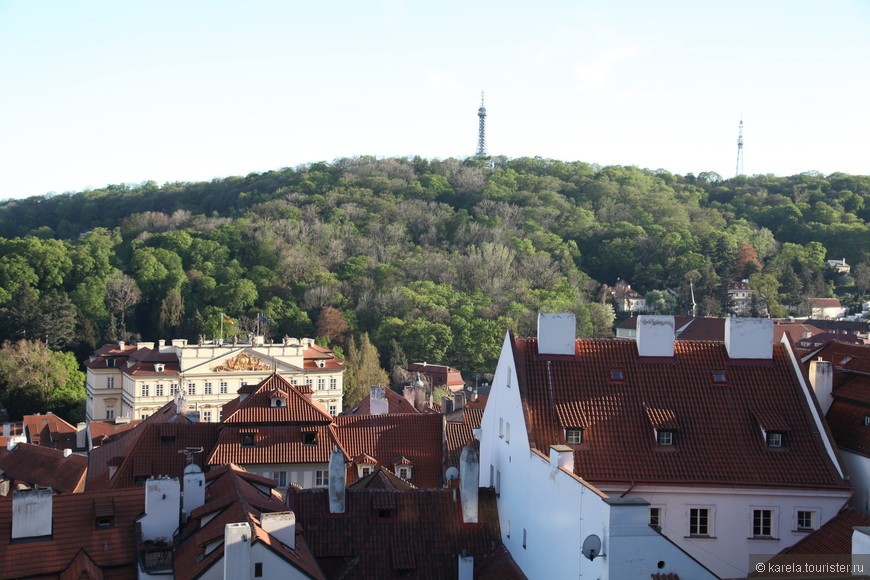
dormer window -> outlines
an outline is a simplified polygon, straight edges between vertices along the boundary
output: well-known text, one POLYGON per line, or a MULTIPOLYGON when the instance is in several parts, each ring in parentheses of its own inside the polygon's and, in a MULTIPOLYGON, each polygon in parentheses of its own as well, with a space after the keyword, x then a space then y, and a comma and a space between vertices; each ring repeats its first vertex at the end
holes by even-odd
POLYGON ((302 441, 303 445, 317 445, 317 433, 310 431, 302 431, 302 441))
POLYGON ((675 439, 675 432, 672 430, 667 430, 661 429, 656 431, 656 440, 658 445, 665 446, 673 446, 675 439))
POLYGON ((766 437, 766 442, 768 446, 774 448, 778 448, 783 446, 783 433, 779 431, 768 431, 765 433, 766 437))
POLYGON ((113 358, 107 358, 106 361, 106 366, 109 368, 111 368, 115 367, 115 359, 113 358))
POLYGON ((254 447, 256 439, 256 433, 244 432, 240 434, 240 443, 241 447, 245 447, 247 448, 254 447))
POLYGON ((396 475, 401 478, 407 481, 411 481, 411 475, 412 471, 410 466, 404 465, 396 467, 396 475))
POLYGON ((584 436, 583 429, 579 428, 565 428, 565 438, 567 444, 579 444, 583 443, 584 436))
POLYGON ((275 397, 271 399, 271 408, 287 408, 287 400, 281 397, 275 397))
POLYGON ((156 372, 160 373, 164 371, 165 365, 162 363, 155 363, 154 367, 155 371, 156 372))

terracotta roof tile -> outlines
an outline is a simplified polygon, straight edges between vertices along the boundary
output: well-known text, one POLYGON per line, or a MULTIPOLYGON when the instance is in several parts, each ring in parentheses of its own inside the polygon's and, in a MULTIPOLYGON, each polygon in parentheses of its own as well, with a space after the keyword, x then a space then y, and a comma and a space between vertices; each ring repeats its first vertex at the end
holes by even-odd
MULTIPOLYGON (((813 353, 812 358, 819 358, 832 363, 835 373, 840 372, 849 371, 864 374, 870 374, 870 345, 863 345, 849 344, 835 341, 828 344, 813 353)), ((835 381, 835 387, 838 385, 835 381)))
POLYGON ((870 415, 870 407, 845 400, 839 400, 835 399, 832 404, 826 416, 829 427, 837 446, 858 454, 870 457, 870 426, 864 425, 865 417, 870 415))
POLYGON ((136 578, 136 551, 133 530, 137 518, 144 512, 144 488, 109 491, 114 501, 115 513, 113 527, 97 529, 93 502, 107 492, 56 495, 52 497, 53 525, 51 539, 32 542, 10 543, 11 532, 12 498, 0 498, 0 538, 8 539, 0 543, 0 578, 39 577, 57 577, 73 566, 83 570, 91 568, 78 554, 82 552, 109 577, 136 578))
POLYGON ((348 486, 348 489, 417 489, 414 485, 396 475, 391 471, 381 466, 376 466, 372 472, 348 486))
POLYGON ((51 488, 59 493, 74 493, 83 491, 85 487, 85 479, 88 463, 87 457, 75 453, 66 458, 63 451, 23 443, 17 445, 13 450, 0 454, 0 469, 4 474, 5 478, 14 481, 51 488))
POLYGON ((536 339, 512 339, 531 445, 537 449, 547 449, 550 444, 565 444, 563 428, 570 426, 554 421, 553 407, 579 406, 588 422, 582 451, 574 451, 574 471, 590 482, 619 481, 739 483, 745 485, 795 484, 828 487, 846 487, 825 450, 788 357, 784 345, 774 345, 772 359, 752 365, 730 361, 723 343, 700 341, 676 341, 674 358, 654 364, 639 358, 634 340, 578 339, 575 358, 538 356, 536 339), (650 435, 650 424, 643 412, 645 402, 655 408, 671 410, 679 423, 680 435, 666 454, 650 435), (752 410, 775 408, 790 429, 786 445, 774 451, 767 447, 752 410), (727 370, 728 382, 724 385, 711 385, 711 370, 727 370), (609 369, 616 365, 625 370, 626 380, 618 384, 609 380, 609 369))
MULTIPOLYGON (((385 393, 388 405, 388 413, 391 414, 401 413, 416 414, 420 412, 403 396, 386 386, 385 393)), ((357 406, 346 414, 365 415, 371 414, 370 397, 364 397, 357 406)))
POLYGON ((231 402, 226 405, 222 414, 224 424, 316 424, 328 424, 332 419, 331 415, 318 404, 302 393, 279 374, 273 374, 260 382, 256 390, 238 403, 231 402), (273 407, 271 402, 275 388, 286 395, 286 406, 273 407))
POLYGON ((335 418, 336 432, 350 458, 365 453, 377 459, 378 463, 385 466, 393 466, 394 457, 405 455, 414 465, 411 482, 419 488, 433 488, 441 486, 442 440, 442 419, 441 415, 415 414, 398 414, 394 415, 343 415, 335 418))
MULTIPOLYGON (((455 578, 457 574, 457 555, 464 551, 474 558, 475 563, 486 561, 486 557, 494 553, 504 560, 510 559, 502 548, 495 494, 492 489, 481 489, 479 497, 480 524, 463 524, 453 490, 393 490, 347 489, 344 514, 329 515, 327 490, 316 490, 293 490, 287 495, 292 507, 303 527, 308 544, 328 577, 365 578, 389 578, 408 571, 416 578, 429 579, 455 578)), ((501 565, 500 580, 524 578, 515 567, 501 565)))
POLYGON ((870 526, 870 515, 852 509, 846 508, 818 529, 790 547, 783 550, 780 554, 852 554, 852 533, 854 527, 870 526))
POLYGON ((23 417, 23 423, 26 435, 30 443, 57 449, 76 449, 76 428, 58 416, 51 413, 40 415, 27 415, 23 417))
POLYGON ((327 425, 302 426, 293 425, 242 426, 226 425, 221 429, 219 437, 207 462, 210 466, 232 463, 242 465, 273 463, 283 464, 290 463, 328 463, 331 451, 339 442, 332 428, 327 425), (243 434, 252 434, 254 438, 254 446, 243 446, 243 434), (306 433, 314 433, 314 444, 310 443, 306 433))
POLYGON ((92 421, 88 423, 91 438, 95 445, 101 444, 110 437, 116 434, 133 428, 139 424, 142 420, 131 420, 124 422, 117 422, 114 420, 99 420, 97 421, 92 421))

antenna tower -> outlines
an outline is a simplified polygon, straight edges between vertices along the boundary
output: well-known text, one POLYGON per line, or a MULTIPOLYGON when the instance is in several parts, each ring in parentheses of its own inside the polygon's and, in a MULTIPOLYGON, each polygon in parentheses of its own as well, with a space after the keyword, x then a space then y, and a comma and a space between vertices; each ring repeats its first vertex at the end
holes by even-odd
POLYGON ((737 144, 738 146, 737 158, 736 167, 736 176, 743 174, 743 143, 744 145, 743 136, 743 122, 741 117, 739 125, 739 131, 737 144))
POLYGON ((485 130, 486 110, 484 104, 484 94, 482 91, 481 98, 481 105, 478 110, 479 124, 479 130, 478 143, 476 155, 479 156, 484 156, 488 153, 486 151, 485 130))

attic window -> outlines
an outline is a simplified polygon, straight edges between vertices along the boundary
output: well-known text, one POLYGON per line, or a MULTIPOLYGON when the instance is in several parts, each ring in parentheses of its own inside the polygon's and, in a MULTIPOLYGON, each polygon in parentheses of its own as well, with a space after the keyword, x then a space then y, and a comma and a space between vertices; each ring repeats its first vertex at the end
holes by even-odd
POLYGON ((106 361, 106 366, 110 368, 115 367, 115 359, 113 358, 107 358, 106 361))
POLYGON ((302 441, 303 445, 317 445, 317 433, 309 431, 302 431, 302 441))
POLYGON ((624 382, 625 378, 624 371, 616 369, 611 369, 609 372, 610 382, 624 382))
POLYGON ((778 448, 783 446, 783 433, 780 431, 768 431, 765 433, 766 437, 766 442, 768 446, 774 448, 778 448))
POLYGON ((240 443, 241 447, 254 447, 256 439, 256 433, 240 433, 240 443))
POLYGON ((411 481, 411 467, 406 465, 397 466, 395 470, 395 474, 399 477, 407 481, 411 481))
POLYGON ((656 430, 656 440, 658 445, 667 446, 674 446, 675 435, 673 430, 656 430))
POLYGON ((727 384, 728 380, 727 373, 724 371, 711 371, 711 377, 713 384, 727 384))
POLYGON ((176 443, 176 435, 164 435, 160 437, 160 442, 162 446, 174 446, 176 443))
POLYGON ((565 428, 565 438, 567 444, 581 444, 583 441, 583 429, 577 428, 565 428))
POLYGON ((160 363, 155 363, 154 368, 155 368, 155 372, 163 372, 165 367, 164 364, 160 363))
POLYGON ((96 518, 95 525, 95 529, 108 529, 114 527, 114 515, 106 515, 104 516, 100 516, 96 518))
POLYGON ((283 408, 287 407, 287 402, 285 398, 280 397, 276 397, 271 399, 271 407, 276 408, 283 408))

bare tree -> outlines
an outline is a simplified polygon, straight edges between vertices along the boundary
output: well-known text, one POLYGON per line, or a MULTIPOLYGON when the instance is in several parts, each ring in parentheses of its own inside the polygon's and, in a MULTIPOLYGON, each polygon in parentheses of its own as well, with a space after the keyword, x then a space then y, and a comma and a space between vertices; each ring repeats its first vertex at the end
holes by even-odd
POLYGON ((120 335, 123 339, 127 335, 126 322, 126 315, 141 299, 141 292, 135 280, 122 272, 118 271, 106 281, 106 304, 111 313, 115 315, 119 322, 120 335))

